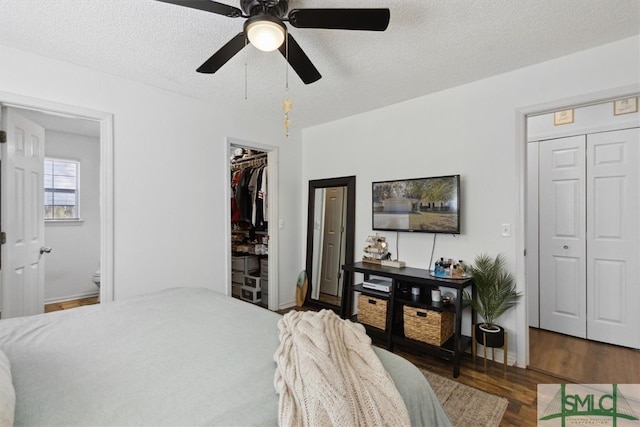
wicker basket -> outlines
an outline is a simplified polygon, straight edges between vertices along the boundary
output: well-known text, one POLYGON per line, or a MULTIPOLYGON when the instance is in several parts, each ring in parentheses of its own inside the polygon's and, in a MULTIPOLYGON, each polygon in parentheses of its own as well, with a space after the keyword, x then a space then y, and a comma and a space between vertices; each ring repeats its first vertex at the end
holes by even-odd
POLYGON ((440 346, 445 342, 453 335, 454 312, 439 312, 405 305, 403 308, 404 331, 405 337, 430 344, 440 346))
POLYGON ((357 317, 359 322, 365 324, 375 327, 382 330, 386 330, 387 306, 387 300, 377 298, 362 294, 358 295, 358 313, 357 317))

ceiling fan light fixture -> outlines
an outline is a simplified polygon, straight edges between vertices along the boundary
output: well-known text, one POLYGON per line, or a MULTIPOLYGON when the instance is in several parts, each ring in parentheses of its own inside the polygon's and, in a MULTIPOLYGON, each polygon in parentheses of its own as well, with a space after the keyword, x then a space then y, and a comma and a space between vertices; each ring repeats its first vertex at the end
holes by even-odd
POLYGON ((286 33, 286 28, 282 22, 277 18, 273 16, 264 14, 251 17, 245 23, 245 32, 251 44, 260 50, 267 52, 273 51, 279 48, 284 41, 286 33))

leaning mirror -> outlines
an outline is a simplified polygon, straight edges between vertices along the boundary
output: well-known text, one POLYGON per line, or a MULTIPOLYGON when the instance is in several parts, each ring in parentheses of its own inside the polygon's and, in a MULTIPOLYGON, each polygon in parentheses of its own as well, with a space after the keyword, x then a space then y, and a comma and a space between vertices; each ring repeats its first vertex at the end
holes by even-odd
POLYGON ((355 197, 355 176, 309 181, 308 225, 307 232, 307 248, 306 271, 309 284, 305 304, 313 307, 326 308, 342 313, 344 273, 342 269, 342 265, 353 262, 354 251, 355 197))

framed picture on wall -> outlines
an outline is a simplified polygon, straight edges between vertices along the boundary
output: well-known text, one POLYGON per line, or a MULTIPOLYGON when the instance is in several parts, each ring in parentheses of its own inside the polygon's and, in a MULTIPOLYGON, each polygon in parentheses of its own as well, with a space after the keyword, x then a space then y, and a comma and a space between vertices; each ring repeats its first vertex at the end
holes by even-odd
POLYGON ((614 101, 614 115, 619 115, 633 113, 638 111, 638 97, 630 98, 619 100, 614 101))

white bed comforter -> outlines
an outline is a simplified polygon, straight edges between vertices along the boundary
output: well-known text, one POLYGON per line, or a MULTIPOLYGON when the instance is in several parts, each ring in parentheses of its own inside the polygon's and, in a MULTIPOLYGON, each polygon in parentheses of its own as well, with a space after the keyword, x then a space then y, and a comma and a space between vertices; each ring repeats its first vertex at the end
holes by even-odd
MULTIPOLYGON (((0 320, 0 348, 8 357, 16 393, 15 425, 114 426, 185 426, 206 425, 229 426, 277 425, 278 397, 273 386, 275 367, 273 356, 279 344, 277 323, 283 316, 205 289, 176 288, 117 302, 22 318, 0 320)), ((409 409, 414 425, 448 425, 448 420, 426 381, 416 368, 401 358, 383 350, 375 349, 396 383, 409 409)))

